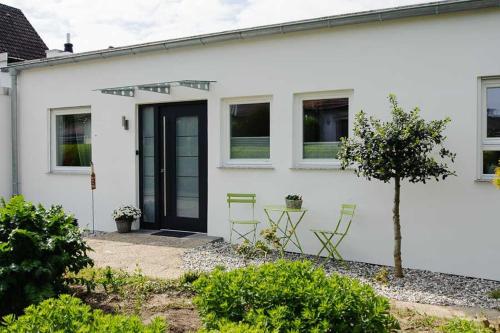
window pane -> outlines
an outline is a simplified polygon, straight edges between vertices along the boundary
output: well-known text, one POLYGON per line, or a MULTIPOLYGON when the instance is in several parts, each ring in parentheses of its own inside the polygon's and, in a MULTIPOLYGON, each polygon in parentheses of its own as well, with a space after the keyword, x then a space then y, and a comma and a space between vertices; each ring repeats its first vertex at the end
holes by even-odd
POLYGON ((303 159, 336 159, 340 146, 340 137, 348 137, 348 98, 339 98, 337 99, 330 99, 308 100, 303 100, 303 159))
POLYGON ((199 162, 198 151, 198 117, 194 116, 181 116, 176 119, 176 187, 177 217, 199 218, 199 170, 198 166, 199 162))
POLYGON ((500 87, 495 87, 493 88, 487 88, 486 95, 487 93, 487 137, 500 138, 500 87))
POLYGON ((500 151, 483 151, 483 174, 494 174, 495 172, 495 168, 499 166, 500 162, 500 151))
POLYGON ((231 135, 230 150, 230 159, 268 159, 270 156, 270 146, 269 142, 270 134, 270 103, 254 103, 250 104, 234 104, 230 105, 230 131, 231 135))
POLYGON ((142 196, 143 222, 148 223, 155 223, 155 194, 156 174, 154 166, 155 160, 155 146, 154 115, 154 108, 149 106, 144 108, 141 115, 142 119, 141 129, 143 146, 142 147, 142 181, 143 191, 142 196))
POLYGON ((91 116, 90 112, 85 114, 56 115, 56 165, 59 166, 85 167, 90 166, 91 158, 91 116))

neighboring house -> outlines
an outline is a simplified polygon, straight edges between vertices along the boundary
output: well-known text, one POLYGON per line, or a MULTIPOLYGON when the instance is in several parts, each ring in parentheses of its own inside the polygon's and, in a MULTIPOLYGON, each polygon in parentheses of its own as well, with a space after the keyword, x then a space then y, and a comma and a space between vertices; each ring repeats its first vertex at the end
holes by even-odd
MULTIPOLYGON (((47 47, 33 27, 24 15, 21 10, 6 5, 0 4, 0 67, 4 67, 8 64, 20 61, 44 58, 47 47)), ((11 193, 11 130, 10 100, 9 96, 10 76, 8 73, 0 73, 0 151, 2 155, 0 159, 0 196, 9 196, 11 193)))
POLYGON ((8 53, 8 62, 11 63, 20 61, 36 59, 45 57, 45 52, 48 48, 36 31, 24 15, 22 11, 19 9, 2 4, 0 4, 0 53, 8 53))
POLYGON ((403 248, 405 266, 500 280, 500 248, 499 193, 487 182, 500 155, 498 111, 500 107, 500 1, 470 0, 432 3, 301 21, 68 55, 9 64, 7 71, 17 71, 18 102, 14 111, 19 118, 17 179, 13 180, 16 190, 35 202, 62 204, 85 227, 91 226, 90 160, 96 170, 95 213, 96 229, 110 231, 116 229, 110 213, 120 204, 135 203, 145 211, 139 228, 151 229, 166 228, 204 232, 228 238, 226 192, 257 193, 257 215, 265 227, 264 204, 282 204, 287 193, 301 193, 308 211, 298 231, 306 252, 315 253, 320 246, 308 229, 334 227, 340 203, 357 203, 358 209, 351 230, 340 249, 347 259, 380 264, 392 264, 392 185, 356 177, 351 170, 340 171, 336 155, 340 137, 351 134, 355 114, 362 109, 370 115, 386 119, 391 115, 387 95, 395 92, 404 108, 420 106, 425 119, 441 119, 449 115, 453 121, 446 132, 449 148, 458 154, 454 168, 459 176, 424 185, 404 184, 402 195, 403 248))

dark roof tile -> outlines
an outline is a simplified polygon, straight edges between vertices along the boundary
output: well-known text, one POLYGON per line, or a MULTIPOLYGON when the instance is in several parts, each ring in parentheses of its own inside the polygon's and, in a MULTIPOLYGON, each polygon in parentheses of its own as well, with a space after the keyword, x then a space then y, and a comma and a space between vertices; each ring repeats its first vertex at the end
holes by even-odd
POLYGON ((21 60, 28 60, 40 58, 45 58, 45 51, 47 47, 36 31, 24 15, 22 11, 16 8, 1 4, 0 5, 0 53, 7 52, 9 57, 21 60))

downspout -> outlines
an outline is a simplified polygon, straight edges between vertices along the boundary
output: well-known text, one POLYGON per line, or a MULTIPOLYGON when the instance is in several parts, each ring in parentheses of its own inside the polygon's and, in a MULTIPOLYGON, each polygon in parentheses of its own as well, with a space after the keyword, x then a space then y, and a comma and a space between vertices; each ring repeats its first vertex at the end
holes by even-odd
POLYGON ((17 135, 18 127, 18 114, 17 91, 17 77, 18 71, 15 69, 10 69, 9 72, 11 76, 10 102, 11 110, 11 135, 12 153, 11 164, 12 172, 12 195, 19 195, 19 186, 18 163, 18 133, 17 135))

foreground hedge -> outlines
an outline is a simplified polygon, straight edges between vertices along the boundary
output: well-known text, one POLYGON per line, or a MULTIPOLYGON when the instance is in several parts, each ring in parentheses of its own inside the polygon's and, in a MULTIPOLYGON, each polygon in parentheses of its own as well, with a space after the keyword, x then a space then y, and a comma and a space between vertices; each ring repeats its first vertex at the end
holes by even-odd
POLYGON ((25 314, 16 319, 13 315, 5 316, 4 321, 5 326, 0 328, 0 333, 25 333, 40 332, 38 333, 61 332, 112 333, 156 333, 165 332, 166 328, 166 324, 162 319, 158 318, 153 319, 149 325, 144 325, 137 316, 129 316, 105 314, 99 310, 93 310, 87 305, 83 304, 81 300, 67 295, 62 295, 57 299, 48 299, 37 305, 32 305, 25 309, 25 314))
POLYGON ((202 276, 193 284, 199 295, 194 299, 207 330, 226 331, 228 323, 239 323, 227 330, 237 332, 241 325, 258 328, 265 332, 386 332, 398 327, 398 323, 389 313, 389 303, 387 299, 376 295, 372 288, 354 279, 337 275, 328 277, 322 269, 316 269, 310 261, 292 262, 282 260, 275 263, 265 264, 258 267, 250 267, 227 272, 217 269, 207 276, 202 276))
POLYGON ((75 272, 93 263, 87 255, 88 248, 82 237, 75 220, 72 216, 66 215, 60 206, 54 206, 49 209, 26 202, 22 196, 15 196, 7 204, 2 200, 0 207, 0 315, 11 313, 19 313, 27 306, 57 295, 64 290, 64 272, 75 272))

